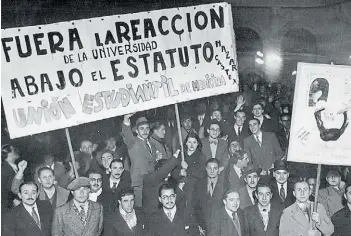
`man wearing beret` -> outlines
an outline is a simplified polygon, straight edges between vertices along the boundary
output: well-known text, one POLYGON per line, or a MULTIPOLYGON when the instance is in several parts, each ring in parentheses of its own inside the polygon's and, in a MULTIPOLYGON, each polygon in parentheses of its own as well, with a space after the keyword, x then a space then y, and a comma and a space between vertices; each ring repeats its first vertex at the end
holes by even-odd
POLYGON ((90 191, 90 179, 85 177, 78 177, 71 182, 67 187, 68 191, 70 189, 73 196, 73 200, 60 207, 57 208, 55 212, 52 227, 52 236, 64 236, 68 235, 73 236, 97 236, 101 235, 103 224, 103 206, 99 203, 88 200, 90 191))

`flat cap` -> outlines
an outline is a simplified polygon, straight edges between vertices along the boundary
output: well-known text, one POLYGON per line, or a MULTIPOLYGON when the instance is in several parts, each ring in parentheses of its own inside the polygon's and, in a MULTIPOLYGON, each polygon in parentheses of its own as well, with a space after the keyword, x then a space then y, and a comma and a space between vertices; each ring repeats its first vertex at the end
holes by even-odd
POLYGON ((67 187, 67 189, 73 191, 78 189, 82 187, 90 187, 90 179, 85 177, 80 177, 76 178, 72 181, 71 182, 67 187))

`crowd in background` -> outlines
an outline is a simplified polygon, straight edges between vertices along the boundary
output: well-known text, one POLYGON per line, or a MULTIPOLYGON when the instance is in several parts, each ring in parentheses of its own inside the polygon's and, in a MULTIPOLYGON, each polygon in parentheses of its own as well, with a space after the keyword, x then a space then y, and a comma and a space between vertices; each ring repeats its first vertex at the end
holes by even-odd
POLYGON ((2 235, 148 235, 152 236, 161 235, 231 235, 246 236, 349 235, 351 228, 351 175, 347 166, 323 166, 320 191, 315 195, 317 166, 313 164, 288 162, 287 158, 292 110, 293 90, 278 83, 270 85, 263 82, 255 85, 243 84, 241 92, 200 99, 179 104, 180 110, 181 142, 173 105, 70 128, 74 147, 74 163, 68 153, 68 148, 63 135, 53 132, 34 136, 29 139, 2 141, 1 194, 2 235), (318 196, 318 205, 312 204, 318 196), (181 154, 181 143, 185 151, 181 154))

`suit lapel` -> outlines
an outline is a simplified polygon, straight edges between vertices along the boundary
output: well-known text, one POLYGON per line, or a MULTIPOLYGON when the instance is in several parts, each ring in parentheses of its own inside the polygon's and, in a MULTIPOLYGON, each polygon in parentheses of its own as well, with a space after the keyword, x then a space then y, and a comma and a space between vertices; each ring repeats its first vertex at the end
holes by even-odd
POLYGON ((203 152, 206 156, 207 159, 210 159, 212 156, 212 154, 210 146, 209 140, 210 139, 206 138, 205 137, 204 142, 203 148, 204 148, 203 152))
POLYGON ((82 235, 84 235, 86 230, 90 229, 89 228, 90 223, 92 219, 92 217, 94 214, 96 210, 94 206, 91 201, 89 201, 88 206, 89 206, 88 208, 87 217, 86 224, 82 233, 82 235))
POLYGON ((308 229, 309 227, 309 223, 308 221, 299 208, 295 202, 293 209, 292 207, 292 218, 295 220, 305 228, 308 229))
MULTIPOLYGON (((19 210, 20 215, 23 217, 23 222, 31 222, 32 226, 33 224, 35 228, 36 226, 37 228, 41 233, 41 231, 39 227, 30 214, 25 208, 23 205, 24 204, 19 205, 21 206, 19 210)), ((43 213, 42 215, 40 211, 39 213, 39 215, 41 226, 43 221, 42 222, 44 215, 43 217, 43 213)), ((39 212, 39 207, 38 210, 39 212)))
POLYGON ((228 230, 228 235, 234 235, 238 236, 237 230, 232 219, 230 217, 224 208, 222 210, 222 214, 223 220, 227 226, 226 228, 224 225, 223 229, 227 228, 228 230))
POLYGON ((254 213, 251 217, 253 221, 260 230, 264 231, 264 225, 263 220, 261 216, 261 214, 258 208, 258 204, 256 204, 254 208, 254 213))
POLYGON ((269 220, 267 229, 268 228, 274 228, 276 223, 276 222, 280 220, 280 217, 278 209, 273 205, 271 203, 271 209, 269 215, 269 220))
POLYGON ((71 200, 69 207, 69 217, 73 219, 72 220, 75 224, 75 225, 78 229, 77 228, 77 232, 83 232, 83 230, 85 227, 83 224, 76 211, 75 211, 73 206, 74 204, 73 200, 71 200))

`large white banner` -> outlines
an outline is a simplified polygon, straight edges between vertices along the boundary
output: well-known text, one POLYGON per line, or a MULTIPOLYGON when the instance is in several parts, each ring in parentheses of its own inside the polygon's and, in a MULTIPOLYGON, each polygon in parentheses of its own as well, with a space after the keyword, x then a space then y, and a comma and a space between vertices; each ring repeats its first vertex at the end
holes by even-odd
POLYGON ((351 128, 350 124, 351 112, 351 67, 345 66, 340 66, 316 64, 298 63, 297 77, 296 81, 294 101, 288 156, 289 161, 313 163, 332 165, 351 165, 351 128))
POLYGON ((231 5, 224 3, 169 9, 155 11, 80 20, 46 25, 7 29, 2 30, 2 97, 11 138, 24 136, 71 126, 194 99, 226 93, 238 91, 238 73, 235 42, 232 20, 231 5))

